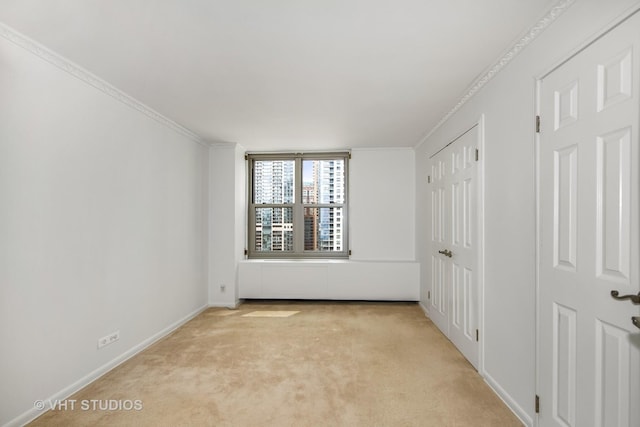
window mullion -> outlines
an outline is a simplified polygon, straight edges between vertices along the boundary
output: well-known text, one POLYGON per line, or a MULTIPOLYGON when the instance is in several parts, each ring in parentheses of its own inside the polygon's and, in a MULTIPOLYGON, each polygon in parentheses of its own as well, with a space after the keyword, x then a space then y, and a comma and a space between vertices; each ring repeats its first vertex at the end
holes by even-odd
POLYGON ((294 190, 294 202, 293 245, 294 254, 299 254, 303 253, 304 245, 304 228, 303 207, 302 202, 303 198, 302 171, 302 157, 295 157, 294 190))
POLYGON ((248 169, 249 173, 247 186, 248 192, 247 196, 248 202, 248 212, 247 217, 248 221, 247 232, 247 248, 250 255, 254 251, 256 246, 255 244, 256 222, 254 202, 254 184, 255 186, 254 178, 254 159, 248 159, 248 169))

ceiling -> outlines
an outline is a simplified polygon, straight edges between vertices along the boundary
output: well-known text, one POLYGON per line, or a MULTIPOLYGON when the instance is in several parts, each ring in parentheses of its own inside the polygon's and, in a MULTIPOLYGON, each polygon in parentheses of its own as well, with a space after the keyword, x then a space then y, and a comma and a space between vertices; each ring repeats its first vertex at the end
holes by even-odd
POLYGON ((249 150, 277 150, 415 146, 465 94, 468 87, 550 9, 555 0, 0 0, 0 21, 76 63, 210 142, 237 142, 249 150))

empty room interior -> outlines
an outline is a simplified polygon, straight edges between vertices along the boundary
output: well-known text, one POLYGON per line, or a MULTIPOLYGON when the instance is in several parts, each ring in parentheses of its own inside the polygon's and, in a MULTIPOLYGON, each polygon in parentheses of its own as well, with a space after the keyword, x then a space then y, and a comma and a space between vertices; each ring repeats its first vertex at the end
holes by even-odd
POLYGON ((640 426, 640 3, 636 0, 346 0, 342 1, 174 0, 0 0, 0 425, 211 425, 452 426, 457 425, 640 426))

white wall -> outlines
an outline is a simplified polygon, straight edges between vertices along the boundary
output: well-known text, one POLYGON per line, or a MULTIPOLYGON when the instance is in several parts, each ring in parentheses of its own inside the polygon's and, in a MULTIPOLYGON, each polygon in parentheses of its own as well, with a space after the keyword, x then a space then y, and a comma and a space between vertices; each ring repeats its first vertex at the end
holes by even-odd
POLYGON ((34 400, 65 396, 202 309, 207 303, 206 270, 206 224, 207 148, 78 79, 1 37, 0 42, 0 426, 11 421, 21 424, 39 412, 33 410, 34 400), (98 351, 97 339, 119 329, 120 340, 98 351))
MULTIPOLYGON (((426 180, 428 156, 480 119, 481 114, 485 114, 485 147, 481 154, 485 173, 485 265, 484 328, 481 332, 484 342, 484 362, 480 372, 527 425, 532 425, 534 417, 535 373, 535 285, 536 263, 534 129, 535 105, 535 80, 598 31, 602 29, 636 2, 629 0, 604 1, 596 0, 578 0, 554 23, 524 50, 426 141, 416 149, 416 189, 417 217, 426 216, 428 209, 426 180)), ((417 241, 417 257, 422 265, 421 285, 423 298, 430 286, 430 266, 427 262, 427 244, 423 241, 417 241)), ((427 224, 417 221, 417 236, 428 236, 427 224)))
POLYGON ((238 302, 237 271, 237 262, 244 258, 246 227, 246 172, 243 147, 237 144, 215 144, 210 149, 210 190, 209 201, 211 214, 209 219, 210 223, 210 248, 209 305, 214 306, 235 307, 238 302))
POLYGON ((415 186, 415 163, 414 149, 353 149, 349 166, 350 170, 349 183, 349 217, 350 248, 352 252, 351 260, 386 261, 394 260, 411 261, 415 260, 415 210, 414 206, 415 186))
MULTIPOLYGON (((415 259, 414 215, 415 173, 414 149, 371 149, 354 149, 349 164, 349 232, 350 248, 353 253, 349 260, 317 260, 303 261, 255 260, 241 261, 238 265, 237 285, 239 298, 290 298, 313 299, 376 300, 419 300, 419 266, 415 259)), ((230 190, 222 188, 216 198, 222 196, 226 201, 230 190)), ((231 242, 231 236, 227 236, 224 241, 231 242)), ((221 251, 225 243, 218 242, 221 251)), ((232 162, 226 161, 227 169, 232 162)), ((222 297, 216 301, 227 301, 222 297)))

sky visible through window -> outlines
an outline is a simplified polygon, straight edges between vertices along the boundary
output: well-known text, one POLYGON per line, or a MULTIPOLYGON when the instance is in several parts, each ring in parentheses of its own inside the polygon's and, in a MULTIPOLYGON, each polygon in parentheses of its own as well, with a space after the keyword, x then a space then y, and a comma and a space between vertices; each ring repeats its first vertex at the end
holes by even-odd
POLYGON ((304 163, 303 161, 303 184, 311 184, 313 181, 313 163, 309 161, 305 161, 304 163))

